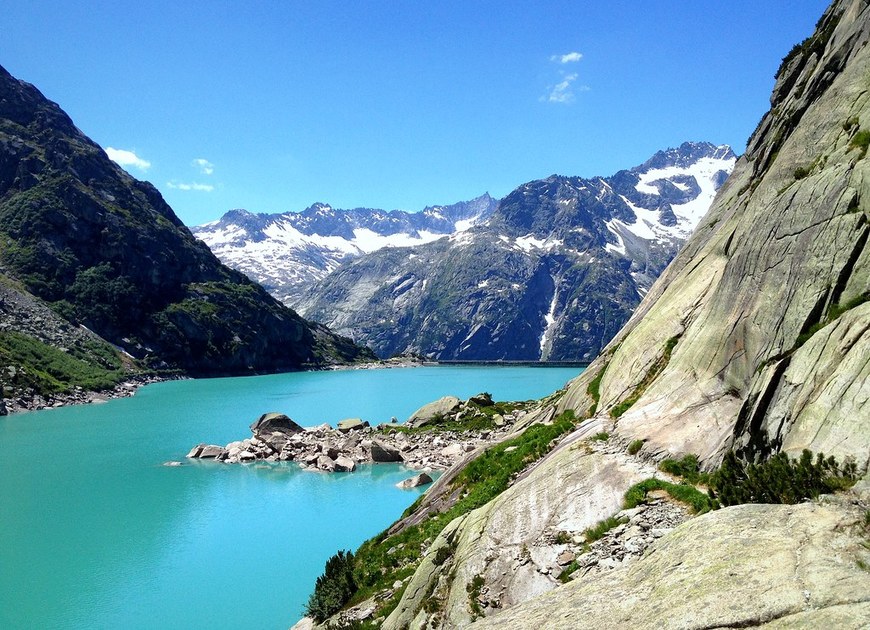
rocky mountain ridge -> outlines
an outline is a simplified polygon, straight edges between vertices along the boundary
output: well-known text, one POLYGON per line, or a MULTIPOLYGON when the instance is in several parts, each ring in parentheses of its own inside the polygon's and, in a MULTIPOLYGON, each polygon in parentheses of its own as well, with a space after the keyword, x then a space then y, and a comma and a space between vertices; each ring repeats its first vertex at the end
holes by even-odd
POLYGON ((429 242, 464 230, 486 220, 495 208, 497 201, 485 194, 472 200, 443 206, 431 206, 414 213, 397 210, 388 211, 366 208, 343 210, 318 202, 300 212, 288 212, 277 214, 254 214, 242 209, 232 210, 223 215, 220 220, 192 228, 193 235, 205 242, 224 263, 243 272, 289 306, 296 307, 307 289, 333 271, 343 262, 385 247, 408 247, 429 242))
MULTIPOLYGON (((122 355, 149 369, 176 369, 195 375, 238 374, 293 369, 371 355, 351 342, 299 317, 241 274, 224 266, 202 243, 194 238, 151 184, 136 180, 111 161, 103 150, 78 129, 56 103, 47 100, 34 86, 19 80, 0 67, 0 261, 9 280, 77 329, 81 325, 124 351, 122 355)), ((34 338, 19 330, 27 339, 6 336, 0 349, 9 360, 26 355, 34 338)), ((42 344, 39 353, 50 353, 42 344)))
POLYGON ((412 352, 442 359, 591 360, 617 331, 699 221, 737 159, 729 147, 687 142, 675 149, 659 152, 642 165, 607 178, 552 177, 527 183, 503 198, 489 219, 461 233, 413 248, 385 248, 347 262, 317 284, 298 305, 300 312, 370 346, 381 356, 412 352))

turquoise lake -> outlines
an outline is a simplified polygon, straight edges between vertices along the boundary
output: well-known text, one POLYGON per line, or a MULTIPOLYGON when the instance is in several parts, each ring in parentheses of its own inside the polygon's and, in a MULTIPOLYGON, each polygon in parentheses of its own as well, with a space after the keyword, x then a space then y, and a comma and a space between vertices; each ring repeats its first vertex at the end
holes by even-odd
POLYGON ((181 460, 196 442, 224 443, 250 436, 248 425, 265 411, 282 411, 305 427, 357 416, 376 424, 397 416, 402 421, 419 406, 449 393, 464 398, 486 390, 498 400, 525 400, 550 394, 582 371, 577 368, 505 367, 430 367, 422 368, 297 373, 256 377, 175 381, 144 387, 131 399, 0 417, 0 628, 287 628, 297 620, 326 559, 340 548, 353 549, 391 524, 420 492, 399 490, 393 485, 410 474, 399 465, 366 466, 351 474, 323 474, 300 471, 295 464, 226 465, 213 462, 188 462, 182 467, 163 467, 166 460, 181 460))

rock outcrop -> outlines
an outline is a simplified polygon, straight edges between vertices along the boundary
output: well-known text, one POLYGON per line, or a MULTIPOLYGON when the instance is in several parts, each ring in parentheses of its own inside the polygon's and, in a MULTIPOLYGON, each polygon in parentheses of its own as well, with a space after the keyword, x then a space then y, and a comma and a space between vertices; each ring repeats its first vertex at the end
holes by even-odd
MULTIPOLYGON (((193 447, 186 456, 191 459, 211 459, 230 464, 260 461, 273 462, 296 462, 306 469, 328 472, 353 472, 358 464, 381 463, 401 463, 409 468, 432 471, 445 470, 465 458, 470 453, 498 441, 522 426, 528 415, 523 403, 510 403, 509 412, 502 408, 503 414, 488 414, 484 411, 494 406, 491 400, 483 400, 484 406, 472 401, 480 396, 464 401, 450 396, 453 413, 448 419, 440 415, 431 421, 451 422, 449 427, 431 425, 423 432, 394 423, 382 423, 374 427, 360 419, 342 420, 335 429, 328 424, 304 428, 284 414, 273 412, 263 414, 249 426, 253 437, 231 442, 224 446, 201 443, 193 447), (491 428, 465 429, 463 424, 492 424, 491 428)), ((419 475, 415 477, 417 486, 427 482, 419 475)))

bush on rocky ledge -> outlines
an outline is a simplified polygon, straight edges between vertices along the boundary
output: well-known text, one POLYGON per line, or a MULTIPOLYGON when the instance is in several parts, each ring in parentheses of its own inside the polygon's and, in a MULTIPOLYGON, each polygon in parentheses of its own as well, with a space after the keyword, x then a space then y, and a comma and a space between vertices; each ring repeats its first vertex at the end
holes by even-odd
POLYGON ((350 599, 357 588, 353 575, 354 559, 353 552, 349 551, 339 551, 326 562, 324 573, 317 578, 314 591, 310 597, 305 607, 305 615, 310 617, 321 623, 340 610, 350 599))

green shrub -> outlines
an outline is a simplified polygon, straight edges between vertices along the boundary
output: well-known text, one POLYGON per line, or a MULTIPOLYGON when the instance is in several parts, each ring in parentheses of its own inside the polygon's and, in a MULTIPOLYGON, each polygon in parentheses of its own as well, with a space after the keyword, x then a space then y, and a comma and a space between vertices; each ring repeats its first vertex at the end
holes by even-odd
POLYGON ((712 483, 717 499, 725 506, 746 503, 781 503, 792 504, 807 499, 815 499, 821 494, 845 489, 854 484, 857 478, 857 470, 853 461, 840 466, 834 457, 825 458, 821 452, 814 458, 810 450, 804 450, 799 458, 792 460, 784 453, 780 453, 763 462, 757 464, 741 462, 732 450, 727 453, 719 470, 713 475, 712 483))
POLYGON ((472 581, 466 585, 466 590, 468 594, 469 607, 473 618, 483 617, 483 611, 479 602, 479 597, 485 581, 482 575, 478 574, 473 577, 472 581))
POLYGON ((810 169, 806 167, 796 167, 793 173, 795 179, 798 180, 805 178, 809 175, 810 169))
POLYGON ((628 453, 631 455, 636 455, 642 448, 645 441, 641 439, 638 439, 631 442, 628 447, 628 453))
POLYGON ((597 433, 593 435, 591 439, 597 441, 606 441, 608 440, 610 436, 608 432, 606 432, 602 431, 597 433))
POLYGON ((305 615, 312 618, 321 623, 337 612, 350 600, 357 588, 353 575, 354 561, 354 554, 350 551, 340 551, 326 561, 324 573, 317 578, 314 591, 310 597, 305 607, 305 615))
POLYGON ((849 148, 859 150, 861 159, 865 156, 870 145, 870 130, 861 130, 854 136, 850 142, 849 148))

